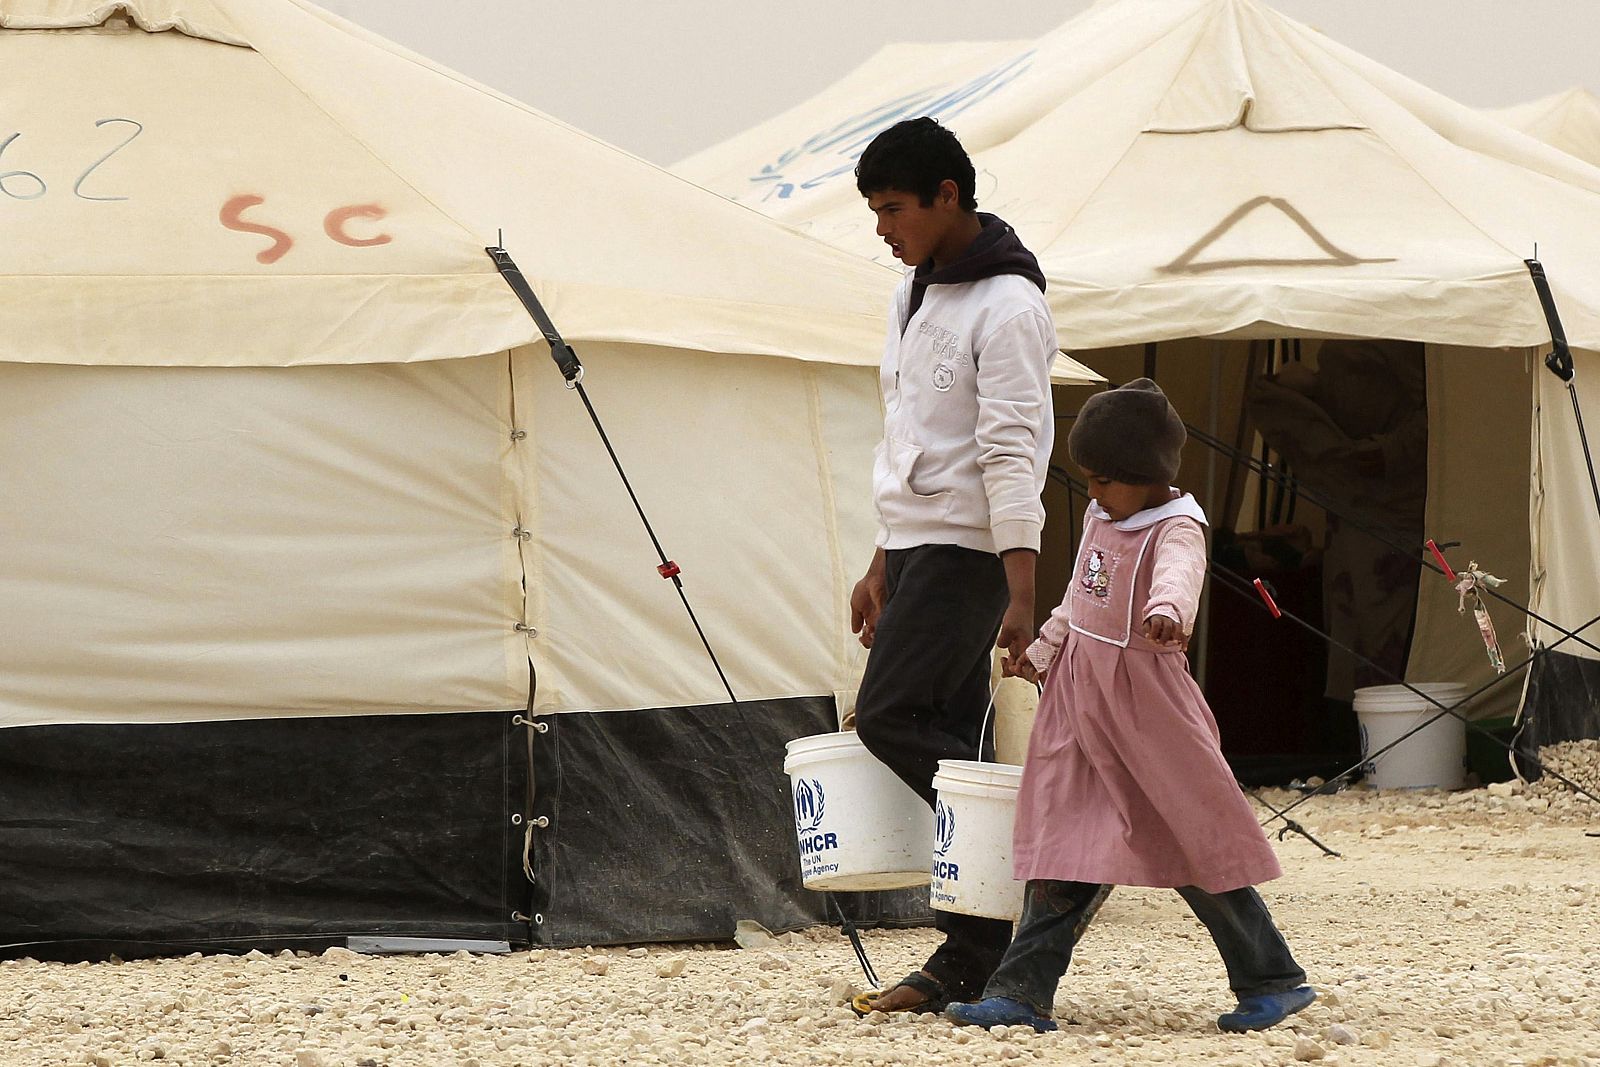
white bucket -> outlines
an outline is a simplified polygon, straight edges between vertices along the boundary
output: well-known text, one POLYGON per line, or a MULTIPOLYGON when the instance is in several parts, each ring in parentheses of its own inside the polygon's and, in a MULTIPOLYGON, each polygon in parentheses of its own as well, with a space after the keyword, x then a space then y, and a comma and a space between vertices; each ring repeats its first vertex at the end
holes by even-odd
POLYGON ((929 902, 937 910, 1014 921, 1021 915, 1025 883, 1013 879, 1012 836, 1022 766, 969 761, 941 760, 933 784, 938 793, 935 813, 929 902))
MULTIPOLYGON (((1366 780, 1376 788, 1425 788, 1460 789, 1464 782, 1466 749, 1465 724, 1453 715, 1446 715, 1366 765, 1366 780)), ((1353 704, 1359 720, 1363 760, 1432 717, 1441 713, 1441 709, 1403 685, 1389 685, 1356 689, 1353 704)), ((1467 686, 1454 683, 1421 683, 1414 687, 1447 707, 1453 707, 1467 695, 1467 686)))
POLYGON ((926 848, 932 833, 932 813, 923 799, 869 752, 854 731, 801 737, 787 743, 784 771, 791 777, 802 882, 806 889, 822 891, 862 891, 904 888, 927 884, 926 848))

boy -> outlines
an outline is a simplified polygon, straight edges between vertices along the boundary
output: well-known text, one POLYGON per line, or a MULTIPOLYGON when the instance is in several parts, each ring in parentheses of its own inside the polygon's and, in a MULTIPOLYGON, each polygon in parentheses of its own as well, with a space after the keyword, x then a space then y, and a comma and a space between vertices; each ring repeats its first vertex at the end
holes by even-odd
MULTIPOLYGON (((992 649, 999 645, 1018 661, 1034 637, 1034 574, 1044 515, 1040 499, 1054 439, 1049 369, 1058 346, 1038 262, 1002 220, 976 211, 974 168, 955 136, 928 117, 886 128, 864 150, 856 170, 858 188, 878 219, 877 232, 909 269, 892 302, 880 379, 885 409, 885 434, 875 456, 874 495, 881 523, 873 562, 852 593, 852 628, 871 651, 856 703, 856 729, 868 750, 933 805, 932 780, 940 759, 975 760, 993 741, 979 737, 989 698, 992 649)), ((935 925, 947 938, 923 967, 886 990, 857 998, 856 1010, 933 1012, 979 994, 1010 943, 1011 927, 1004 921, 938 912, 935 925)))

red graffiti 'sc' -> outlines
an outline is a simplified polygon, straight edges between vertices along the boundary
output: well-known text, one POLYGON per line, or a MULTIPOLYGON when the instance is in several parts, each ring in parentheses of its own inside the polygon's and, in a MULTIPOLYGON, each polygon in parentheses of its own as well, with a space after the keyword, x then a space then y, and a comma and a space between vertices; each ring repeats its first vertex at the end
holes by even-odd
POLYGON ((324 230, 328 237, 337 242, 352 247, 369 247, 390 243, 394 238, 385 232, 368 238, 358 238, 348 233, 344 228, 350 220, 358 218, 378 220, 387 216, 387 210, 375 203, 340 207, 330 212, 324 220, 324 230))
POLYGON ((266 202, 263 197, 243 193, 230 199, 222 206, 219 216, 222 225, 231 230, 262 235, 273 239, 274 245, 256 254, 256 259, 263 264, 271 264, 282 258, 293 246, 293 240, 285 231, 266 225, 247 221, 242 218, 243 211, 266 202))

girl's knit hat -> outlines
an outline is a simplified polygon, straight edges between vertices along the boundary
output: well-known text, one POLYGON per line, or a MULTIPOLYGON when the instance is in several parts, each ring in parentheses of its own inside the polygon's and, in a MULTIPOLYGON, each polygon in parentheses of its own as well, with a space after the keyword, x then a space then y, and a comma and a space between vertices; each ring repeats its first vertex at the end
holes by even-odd
POLYGON ((1187 433, 1183 422, 1158 385, 1148 378, 1141 378, 1120 387, 1094 395, 1083 406, 1068 436, 1070 456, 1079 467, 1119 482, 1138 485, 1169 485, 1177 474, 1187 433))

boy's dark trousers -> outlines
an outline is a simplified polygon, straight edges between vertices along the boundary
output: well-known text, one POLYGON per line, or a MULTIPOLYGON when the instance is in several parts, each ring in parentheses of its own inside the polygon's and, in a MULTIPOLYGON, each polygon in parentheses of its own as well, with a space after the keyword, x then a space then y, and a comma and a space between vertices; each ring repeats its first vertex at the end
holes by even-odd
MULTIPOLYGON (((856 729, 865 746, 933 807, 937 795, 931 783, 941 759, 979 760, 980 733, 989 703, 992 655, 1009 598, 1004 565, 997 555, 950 545, 927 545, 886 552, 888 599, 876 625, 874 641, 857 698, 856 729)), ((976 997, 1004 954, 1012 933, 1010 922, 936 911, 935 926, 947 939, 923 968, 941 983, 954 1000, 976 997)), ((992 730, 981 740, 984 757, 993 758, 992 730)))
MULTIPOLYGON (((1026 886, 1024 910, 1014 941, 984 990, 984 997, 1004 997, 1023 1002, 1042 1015, 1051 1016, 1058 984, 1070 964, 1072 951, 1110 891, 1110 886, 1069 881, 1029 880, 1026 886)), ((1190 885, 1176 890, 1207 929, 1224 961, 1231 989, 1237 998, 1284 992, 1304 985, 1306 976, 1294 959, 1257 891, 1252 886, 1213 895, 1190 885)))

